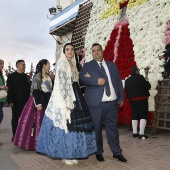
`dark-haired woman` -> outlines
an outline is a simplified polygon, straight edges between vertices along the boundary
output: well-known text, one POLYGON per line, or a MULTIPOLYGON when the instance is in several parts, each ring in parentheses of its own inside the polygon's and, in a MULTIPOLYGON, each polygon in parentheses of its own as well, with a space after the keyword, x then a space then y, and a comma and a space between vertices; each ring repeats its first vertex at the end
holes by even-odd
MULTIPOLYGON (((5 82, 4 77, 2 71, 4 67, 4 61, 0 59, 0 90, 8 90, 8 88, 9 87, 5 86, 5 82)), ((6 101, 6 97, 2 98, 0 100, 0 125, 3 119, 3 108, 4 104, 6 101)), ((3 143, 0 139, 0 145, 4 144, 3 143)))
POLYGON ((74 46, 70 43, 66 43, 63 49, 64 54, 62 54, 58 62, 56 71, 54 88, 45 113, 41 127, 37 143, 36 150, 37 152, 45 154, 53 158, 61 158, 64 163, 68 165, 78 164, 78 158, 85 158, 97 151, 96 150, 96 142, 94 128, 90 115, 90 114, 78 84, 78 72, 76 68, 76 62, 74 58, 74 46))
POLYGON ((50 69, 50 64, 48 60, 44 59, 40 60, 36 67, 36 72, 32 82, 31 88, 32 94, 25 106, 22 112, 17 129, 14 140, 14 144, 19 147, 23 149, 30 150, 35 150, 35 148, 40 128, 44 114, 46 108, 52 91, 52 81, 48 73, 50 69))

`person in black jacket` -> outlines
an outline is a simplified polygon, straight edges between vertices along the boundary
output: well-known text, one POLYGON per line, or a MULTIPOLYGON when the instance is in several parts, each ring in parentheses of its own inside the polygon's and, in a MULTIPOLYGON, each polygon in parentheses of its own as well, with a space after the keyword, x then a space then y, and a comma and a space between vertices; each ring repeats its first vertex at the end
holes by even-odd
POLYGON ((151 87, 151 85, 148 80, 149 79, 145 79, 139 72, 140 71, 137 66, 133 66, 131 69, 131 76, 125 80, 125 88, 128 98, 129 98, 132 111, 132 123, 133 133, 132 135, 134 138, 137 137, 140 139, 144 139, 149 137, 148 136, 144 134, 145 129, 147 121, 148 115, 148 97, 150 96, 149 91, 151 87), (140 120, 140 130, 139 135, 137 131, 138 120, 140 120))
POLYGON ((9 106, 13 107, 12 108, 12 120, 11 122, 12 126, 12 130, 13 134, 12 141, 13 141, 18 124, 18 121, 22 111, 26 103, 30 96, 30 87, 31 83, 28 76, 24 73, 26 68, 25 61, 23 60, 18 60, 16 63, 17 71, 14 72, 9 75, 7 81, 7 85, 9 89, 7 98, 9 106))
POLYGON ((170 78, 170 44, 167 44, 165 47, 166 51, 162 52, 165 53, 161 56, 159 56, 159 59, 163 59, 164 57, 165 61, 164 67, 165 71, 164 74, 164 78, 170 78))

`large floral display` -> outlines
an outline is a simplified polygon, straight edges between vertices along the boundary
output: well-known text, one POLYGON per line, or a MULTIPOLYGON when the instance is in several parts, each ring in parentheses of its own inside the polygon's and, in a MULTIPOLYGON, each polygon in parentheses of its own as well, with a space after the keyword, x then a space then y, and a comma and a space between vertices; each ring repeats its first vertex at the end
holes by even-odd
MULTIPOLYGON (((152 87, 150 91, 151 96, 149 98, 149 111, 155 111, 155 105, 154 98, 157 93, 156 87, 159 80, 163 80, 162 73, 164 70, 163 65, 165 60, 159 60, 159 55, 164 51, 165 47, 164 41, 168 42, 170 40, 168 38, 169 32, 167 32, 165 37, 165 30, 170 26, 166 24, 170 18, 170 13, 168 12, 170 9, 170 0, 93 0, 93 6, 85 40, 85 47, 87 48, 86 55, 86 61, 90 61, 92 57, 90 49, 92 44, 96 42, 101 44, 104 50, 104 58, 113 62, 117 65, 120 72, 123 84, 125 79, 130 75, 130 69, 133 65, 137 65, 140 69, 141 74, 145 75, 146 69, 147 67, 147 72, 149 72, 148 77, 152 87), (120 20, 122 12, 122 8, 127 6, 126 13, 126 17, 122 20, 120 20)), ((125 92, 125 103, 124 108, 120 109, 119 120, 119 124, 123 123, 130 126, 131 120, 131 111, 129 103, 125 92)))

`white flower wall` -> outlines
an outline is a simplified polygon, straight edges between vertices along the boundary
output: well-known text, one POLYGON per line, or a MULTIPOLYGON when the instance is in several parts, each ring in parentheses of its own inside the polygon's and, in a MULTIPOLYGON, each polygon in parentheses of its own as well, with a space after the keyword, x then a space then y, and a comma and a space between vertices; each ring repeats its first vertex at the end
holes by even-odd
POLYGON ((141 69, 147 65, 151 65, 150 73, 148 77, 151 84, 151 88, 150 93, 151 95, 149 99, 149 110, 154 112, 155 108, 154 98, 157 93, 156 87, 158 83, 158 81, 163 79, 161 74, 164 70, 163 66, 164 62, 164 60, 160 61, 158 57, 161 52, 164 51, 165 45, 163 44, 163 40, 166 22, 170 19, 170 13, 167 11, 170 11, 170 5, 169 0, 151 0, 149 1, 142 4, 143 5, 133 7, 132 9, 127 11, 127 16, 129 23, 130 35, 134 45, 135 60, 143 75, 144 75, 144 69, 141 69))
POLYGON ((103 48, 104 49, 110 37, 110 35, 114 27, 114 26, 119 19, 120 15, 115 15, 110 17, 110 18, 102 20, 100 20, 100 18, 104 10, 107 10, 109 6, 104 0, 93 0, 93 8, 92 8, 90 20, 85 39, 85 47, 87 48, 86 55, 86 61, 90 61, 92 58, 91 50, 90 49, 93 43, 97 43, 96 42, 101 44, 103 48))
MULTIPOLYGON (((130 36, 133 42, 134 48, 133 48, 135 55, 135 60, 143 75, 144 75, 144 69, 141 69, 147 65, 151 65, 149 76, 149 80, 152 87, 150 91, 151 95, 149 99, 149 111, 155 111, 155 105, 154 98, 157 93, 156 87, 159 80, 163 79, 161 74, 164 70, 163 66, 164 62, 163 60, 159 60, 158 55, 163 52, 166 44, 163 44, 163 40, 165 29, 166 23, 170 18, 170 0, 148 0, 147 2, 143 1, 140 5, 138 4, 140 0, 130 0, 130 6, 127 10, 127 19, 129 22, 130 36)), ((101 19, 101 15, 111 6, 103 0, 93 0, 93 8, 92 8, 90 20, 85 39, 85 47, 87 48, 86 55, 86 61, 92 60, 92 56, 90 48, 92 44, 96 42, 101 44, 104 49, 110 37, 111 32, 114 28, 114 26, 119 20, 121 14, 116 14, 111 16, 106 19, 101 19)), ((117 0, 112 0, 115 2, 117 0)))

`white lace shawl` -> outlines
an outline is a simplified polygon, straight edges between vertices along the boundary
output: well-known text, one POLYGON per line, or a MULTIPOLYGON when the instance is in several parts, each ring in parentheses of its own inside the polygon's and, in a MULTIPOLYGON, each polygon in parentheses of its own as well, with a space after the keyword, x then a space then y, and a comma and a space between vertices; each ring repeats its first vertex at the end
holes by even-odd
MULTIPOLYGON (((55 77, 55 81, 53 91, 50 99, 45 113, 47 117, 54 121, 53 122, 55 127, 59 127, 60 129, 64 129, 66 133, 67 131, 67 119, 70 123, 70 117, 71 111, 69 110, 74 108, 74 106, 73 102, 76 100, 72 86, 71 75, 72 77, 71 69, 69 63, 66 58, 64 54, 62 53, 59 60, 58 60, 56 73, 55 77)), ((75 65, 74 60, 72 63, 75 65)))

